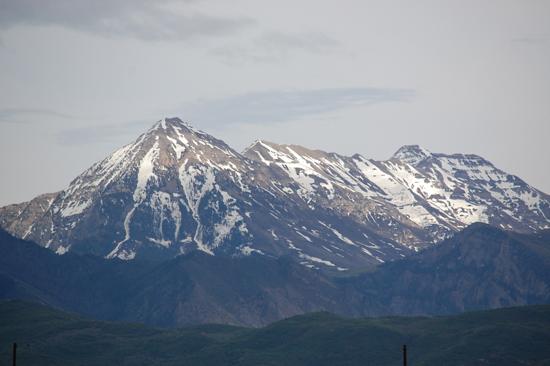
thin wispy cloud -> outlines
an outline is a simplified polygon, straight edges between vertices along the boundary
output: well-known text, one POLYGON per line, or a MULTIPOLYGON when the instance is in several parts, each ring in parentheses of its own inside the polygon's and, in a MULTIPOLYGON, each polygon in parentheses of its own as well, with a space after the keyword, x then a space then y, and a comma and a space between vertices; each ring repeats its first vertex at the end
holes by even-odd
POLYGON ((317 90, 305 90, 273 91, 249 93, 223 99, 204 99, 192 104, 184 105, 180 114, 189 122, 200 121, 201 125, 228 125, 236 123, 255 124, 268 124, 291 121, 304 116, 317 115, 334 111, 386 102, 410 102, 416 97, 416 90, 406 89, 360 88, 330 88, 317 90))
POLYGON ((57 144, 64 146, 93 145, 103 143, 118 143, 122 140, 128 142, 132 141, 136 137, 151 127, 153 121, 149 120, 130 121, 106 124, 104 123, 80 126, 63 130, 57 133, 55 139, 57 144))
POLYGON ((50 109, 44 108, 0 108, 0 123, 25 123, 36 122, 43 118, 51 117, 68 119, 66 118, 75 118, 71 116, 61 112, 50 109))
POLYGON ((215 48, 210 51, 210 55, 223 57, 228 63, 233 64, 243 63, 248 61, 258 63, 275 63, 287 61, 290 54, 297 52, 320 54, 329 54, 335 52, 342 52, 343 44, 335 39, 331 38, 320 32, 310 32, 298 34, 294 34, 275 31, 266 31, 259 37, 252 40, 248 45, 227 45, 215 48))
POLYGON ((227 18, 207 15, 196 12, 186 12, 179 7, 169 7, 173 5, 179 5, 192 2, 183 0, 178 1, 172 0, 70 0, 51 0, 47 1, 39 0, 0 0, 0 27, 5 29, 18 25, 45 26, 59 26, 79 31, 92 33, 106 37, 117 37, 136 38, 149 41, 164 40, 182 40, 204 36, 223 36, 234 33, 255 23, 252 19, 244 17, 236 18, 227 18))

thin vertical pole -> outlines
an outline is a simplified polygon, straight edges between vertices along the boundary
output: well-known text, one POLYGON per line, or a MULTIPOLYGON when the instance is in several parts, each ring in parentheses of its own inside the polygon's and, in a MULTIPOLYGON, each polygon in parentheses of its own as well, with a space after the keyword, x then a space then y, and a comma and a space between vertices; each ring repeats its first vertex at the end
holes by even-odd
POLYGON ((407 349, 406 345, 403 345, 403 365, 406 366, 407 366, 407 349))
POLYGON ((13 346, 13 366, 16 366, 16 355, 17 343, 14 343, 13 346))

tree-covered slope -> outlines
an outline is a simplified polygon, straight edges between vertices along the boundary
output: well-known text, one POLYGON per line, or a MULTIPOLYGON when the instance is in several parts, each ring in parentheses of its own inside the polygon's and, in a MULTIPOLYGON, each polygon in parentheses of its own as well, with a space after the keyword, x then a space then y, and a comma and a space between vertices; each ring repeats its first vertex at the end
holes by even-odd
POLYGON ((228 365, 402 365, 402 345, 408 345, 408 365, 496 365, 550 365, 550 305, 496 309, 444 317, 402 317, 398 316, 356 319, 345 318, 324 312, 295 316, 259 329, 217 325, 194 325, 168 330, 140 324, 98 321, 78 315, 61 312, 35 303, 18 300, 2 300, 0 304, 0 357, 6 365, 10 362, 13 342, 18 342, 18 360, 20 365, 228 365))

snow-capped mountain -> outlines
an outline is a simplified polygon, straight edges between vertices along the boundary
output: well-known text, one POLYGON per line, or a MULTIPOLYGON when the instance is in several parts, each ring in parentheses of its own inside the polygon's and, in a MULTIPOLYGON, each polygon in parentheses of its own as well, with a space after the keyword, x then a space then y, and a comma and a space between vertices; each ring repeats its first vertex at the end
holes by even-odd
POLYGON ((338 269, 357 267, 401 258, 412 251, 439 241, 474 222, 483 222, 522 232, 529 232, 550 227, 550 197, 528 185, 519 178, 506 174, 479 156, 434 154, 417 146, 404 146, 388 161, 377 162, 358 155, 351 157, 257 140, 240 155, 224 143, 176 118, 164 118, 136 140, 90 168, 77 177, 66 190, 53 194, 42 195, 29 202, 0 208, 0 225, 16 236, 34 241, 61 254, 67 251, 89 252, 109 258, 131 259, 138 256, 164 260, 197 249, 216 255, 240 256, 253 254, 277 257, 286 254, 311 267, 324 265, 338 269))
POLYGON ((418 146, 403 146, 392 158, 389 162, 382 162, 388 168, 393 160, 400 160, 415 169, 399 168, 392 173, 401 184, 417 196, 419 202, 427 202, 437 223, 446 223, 448 227, 460 229, 475 222, 483 222, 508 230, 527 233, 550 228, 550 196, 530 186, 516 176, 508 174, 494 167, 491 163, 479 156, 471 154, 456 154, 452 155, 434 154, 418 146))
POLYGON ((270 165, 277 165, 302 187, 297 193, 304 200, 348 216, 382 235, 389 233, 401 243, 409 247, 417 247, 428 241, 437 242, 475 222, 483 222, 506 229, 521 232, 531 232, 550 227, 550 197, 528 185, 518 177, 504 173, 479 156, 458 154, 452 155, 434 154, 416 145, 402 147, 390 160, 378 162, 358 155, 346 157, 335 154, 309 150, 299 146, 289 146, 257 141, 245 151, 244 155, 270 165), (424 235, 410 229, 421 228, 424 235))

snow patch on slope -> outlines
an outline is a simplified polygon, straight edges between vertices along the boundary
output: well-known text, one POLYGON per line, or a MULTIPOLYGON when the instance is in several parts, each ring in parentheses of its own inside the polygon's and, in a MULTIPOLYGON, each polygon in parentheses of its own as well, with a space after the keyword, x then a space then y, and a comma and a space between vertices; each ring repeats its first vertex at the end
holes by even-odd
POLYGON ((158 178, 154 173, 155 161, 157 161, 159 156, 159 144, 158 139, 154 144, 154 145, 147 153, 142 160, 139 168, 138 179, 136 188, 134 192, 133 198, 136 203, 141 203, 146 197, 146 191, 149 180, 158 178))
POLYGON ((180 167, 179 175, 179 179, 185 194, 187 205, 191 212, 193 217, 197 224, 197 228, 194 236, 194 240, 198 247, 198 249, 213 255, 214 254, 208 246, 202 242, 202 226, 199 208, 201 201, 207 192, 213 190, 215 181, 215 173, 213 168, 204 166, 191 166, 186 169, 185 164, 180 167))

